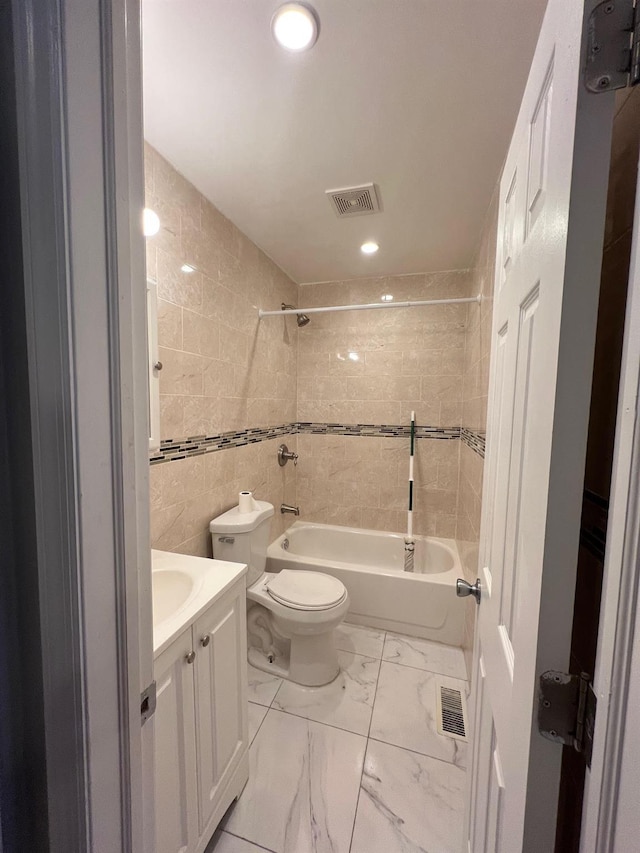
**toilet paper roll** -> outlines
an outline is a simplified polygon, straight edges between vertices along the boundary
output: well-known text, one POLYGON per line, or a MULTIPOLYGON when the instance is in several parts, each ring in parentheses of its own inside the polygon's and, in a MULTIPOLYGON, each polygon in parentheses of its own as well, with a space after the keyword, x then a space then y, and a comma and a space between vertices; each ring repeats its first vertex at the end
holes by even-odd
POLYGON ((248 513, 254 511, 256 507, 256 505, 252 495, 252 492, 248 491, 241 491, 239 494, 238 508, 240 513, 248 513))

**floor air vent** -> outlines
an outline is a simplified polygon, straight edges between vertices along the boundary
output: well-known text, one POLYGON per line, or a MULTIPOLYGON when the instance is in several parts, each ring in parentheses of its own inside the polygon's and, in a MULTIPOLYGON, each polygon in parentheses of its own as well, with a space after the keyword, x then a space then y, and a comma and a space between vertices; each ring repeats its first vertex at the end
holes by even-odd
POLYGON ((341 218, 378 213, 380 209, 379 199, 375 185, 371 183, 360 186, 325 191, 337 216, 341 218))
POLYGON ((459 740, 467 741, 468 739, 466 699, 462 691, 438 681, 436 685, 437 711, 437 725, 438 733, 459 740))

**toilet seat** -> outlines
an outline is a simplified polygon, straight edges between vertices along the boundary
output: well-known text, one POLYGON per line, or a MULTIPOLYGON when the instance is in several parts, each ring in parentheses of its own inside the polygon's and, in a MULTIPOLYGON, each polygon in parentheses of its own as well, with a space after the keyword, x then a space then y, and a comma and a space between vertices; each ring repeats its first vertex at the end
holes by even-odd
POLYGON ((284 569, 269 579, 265 585, 268 594, 276 601, 285 606, 293 609, 309 611, 318 611, 330 609, 343 601, 347 593, 345 588, 341 581, 331 576, 316 572, 284 569))

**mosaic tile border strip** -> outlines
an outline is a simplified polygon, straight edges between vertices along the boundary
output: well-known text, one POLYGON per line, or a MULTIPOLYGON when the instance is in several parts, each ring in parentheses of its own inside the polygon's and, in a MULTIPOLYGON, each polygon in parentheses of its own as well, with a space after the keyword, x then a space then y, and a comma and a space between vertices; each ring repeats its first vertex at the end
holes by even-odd
MULTIPOLYGON (((410 425, 341 424, 333 423, 298 422, 265 428, 259 428, 230 432, 208 436, 203 435, 162 441, 159 451, 154 451, 150 457, 150 465, 200 455, 233 447, 238 447, 288 435, 311 434, 381 437, 410 437, 410 425)), ((416 430, 416 438, 451 440, 460 438, 461 430, 457 427, 449 428, 418 426, 416 430)))
POLYGON ((159 450, 152 453, 150 457, 150 464, 157 464, 162 462, 175 460, 217 451, 229 448, 242 446, 288 435, 295 433, 295 424, 284 424, 273 427, 248 429, 249 430, 235 431, 209 436, 197 436, 181 439, 163 440, 159 450))
POLYGON ((485 455, 486 438, 485 433, 475 431, 462 427, 460 430, 460 437, 462 441, 484 459, 485 455))
MULTIPOLYGON (((410 425, 387 425, 357 424, 351 425, 331 423, 299 422, 294 425, 297 434, 303 433, 333 435, 371 436, 378 437, 410 437, 410 425)), ((460 437, 460 427, 447 428, 423 426, 416 426, 416 438, 449 439, 456 439, 460 437)))

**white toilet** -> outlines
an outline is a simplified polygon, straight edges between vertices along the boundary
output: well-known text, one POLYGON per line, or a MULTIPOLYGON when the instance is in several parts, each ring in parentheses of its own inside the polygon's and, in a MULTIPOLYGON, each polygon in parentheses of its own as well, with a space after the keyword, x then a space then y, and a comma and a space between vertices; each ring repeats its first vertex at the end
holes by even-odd
POLYGON ((326 574, 299 570, 284 570, 278 573, 269 573, 265 571, 271 517, 275 514, 273 504, 254 500, 254 510, 240 513, 238 505, 210 522, 214 558, 248 564, 247 599, 254 603, 248 612, 249 662, 258 668, 306 686, 320 686, 333 681, 340 671, 332 632, 346 617, 349 605, 347 590, 340 581, 326 574))

